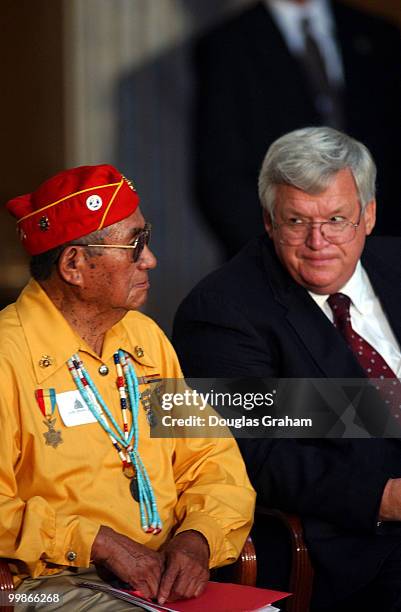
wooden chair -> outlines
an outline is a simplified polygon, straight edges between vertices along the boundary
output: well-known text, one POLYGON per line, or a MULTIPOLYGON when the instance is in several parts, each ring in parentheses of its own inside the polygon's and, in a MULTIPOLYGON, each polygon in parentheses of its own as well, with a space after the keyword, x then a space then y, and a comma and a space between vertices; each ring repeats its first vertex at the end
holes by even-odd
POLYGON ((7 594, 13 592, 14 588, 12 576, 8 563, 4 560, 0 559, 0 612, 13 612, 13 606, 8 605, 6 600, 7 594))
MULTIPOLYGON (((231 566, 232 576, 232 581, 238 584, 250 586, 256 586, 257 568, 255 548, 249 536, 246 542, 237 561, 231 566)), ((12 576, 9 566, 6 560, 0 558, 0 612, 13 612, 13 606, 7 605, 5 599, 8 593, 13 592, 14 588, 12 576)))
POLYGON ((248 537, 237 561, 232 566, 232 581, 237 584, 249 586, 255 586, 257 577, 257 562, 255 548, 251 538, 248 537))
MULTIPOLYGON (((285 606, 286 612, 309 612, 314 573, 307 547, 304 540, 303 529, 301 522, 298 516, 288 514, 276 509, 273 509, 258 505, 255 513, 258 520, 275 521, 279 521, 285 528, 289 536, 291 545, 291 565, 288 588, 288 591, 294 594, 286 601, 285 606)), ((274 563, 274 557, 272 557, 272 563, 274 563)))

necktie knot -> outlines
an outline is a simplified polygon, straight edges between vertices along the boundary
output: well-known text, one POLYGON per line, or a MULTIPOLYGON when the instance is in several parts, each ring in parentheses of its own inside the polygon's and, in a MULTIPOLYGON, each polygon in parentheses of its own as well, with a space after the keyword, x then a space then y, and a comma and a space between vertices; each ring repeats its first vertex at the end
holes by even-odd
POLYGON ((343 326, 345 323, 350 321, 350 306, 351 302, 350 298, 346 295, 342 293, 335 293, 330 295, 327 301, 333 313, 334 321, 335 326, 343 326))
POLYGON ((303 17, 300 22, 301 26, 301 30, 304 36, 304 37, 309 36, 311 36, 311 26, 310 19, 307 17, 303 17))
POLYGON ((338 292, 333 294, 329 296, 327 301, 331 308, 334 314, 339 313, 337 314, 344 313, 349 314, 351 299, 347 295, 338 292))

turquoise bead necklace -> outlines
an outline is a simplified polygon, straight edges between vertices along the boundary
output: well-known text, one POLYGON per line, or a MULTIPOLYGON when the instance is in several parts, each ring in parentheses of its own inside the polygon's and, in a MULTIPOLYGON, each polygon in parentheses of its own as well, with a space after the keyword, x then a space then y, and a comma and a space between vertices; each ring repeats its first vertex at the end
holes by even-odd
POLYGON ((162 526, 152 485, 138 450, 139 434, 138 418, 140 395, 138 381, 135 370, 127 353, 120 349, 113 355, 117 374, 117 386, 120 398, 120 406, 122 414, 123 425, 122 429, 114 418, 80 359, 78 354, 74 354, 67 362, 68 368, 83 400, 100 425, 108 435, 122 462, 123 472, 130 480, 130 491, 135 500, 139 502, 141 526, 145 532, 156 534, 160 533, 162 526), (131 425, 129 428, 128 419, 129 412, 131 416, 131 425))

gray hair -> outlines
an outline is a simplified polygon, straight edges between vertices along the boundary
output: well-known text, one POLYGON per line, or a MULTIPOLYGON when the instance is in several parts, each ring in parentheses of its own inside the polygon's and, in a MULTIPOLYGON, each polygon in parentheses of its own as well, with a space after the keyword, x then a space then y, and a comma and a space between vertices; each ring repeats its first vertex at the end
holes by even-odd
POLYGON ((284 184, 298 188, 310 194, 318 194, 326 189, 334 175, 342 169, 349 168, 355 181, 362 210, 375 196, 376 166, 368 149, 360 142, 341 132, 329 127, 309 127, 293 131, 277 139, 269 148, 263 162, 259 177, 259 195, 262 206, 269 214, 273 216, 277 184, 284 184))
MULTIPOLYGON (((31 276, 37 281, 49 279, 62 253, 67 246, 80 245, 84 245, 90 243, 103 243, 104 239, 109 233, 111 226, 107 226, 101 230, 97 230, 87 235, 63 244, 40 254, 32 256, 30 260, 30 268, 31 276)), ((92 251, 88 250, 88 256, 93 256, 99 253, 100 249, 94 248, 92 251)))

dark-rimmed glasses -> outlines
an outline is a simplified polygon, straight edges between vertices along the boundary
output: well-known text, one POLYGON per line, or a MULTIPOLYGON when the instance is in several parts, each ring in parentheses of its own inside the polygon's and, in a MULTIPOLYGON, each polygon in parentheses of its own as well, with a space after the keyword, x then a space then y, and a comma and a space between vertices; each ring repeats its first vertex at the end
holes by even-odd
POLYGON ((116 244, 94 244, 78 245, 80 246, 102 248, 113 248, 128 249, 132 249, 132 254, 133 262, 137 263, 143 250, 145 246, 148 246, 150 241, 151 235, 151 231, 152 227, 150 223, 146 223, 143 228, 141 228, 135 236, 133 243, 128 245, 116 244))
POLYGON ((302 221, 295 223, 286 222, 278 224, 273 221, 272 225, 273 229, 277 233, 280 243, 291 246, 299 246, 304 244, 313 226, 319 226, 320 232, 326 241, 336 245, 343 244, 350 242, 355 238, 357 228, 359 227, 362 214, 360 210, 359 220, 355 223, 345 219, 337 221, 302 221))

